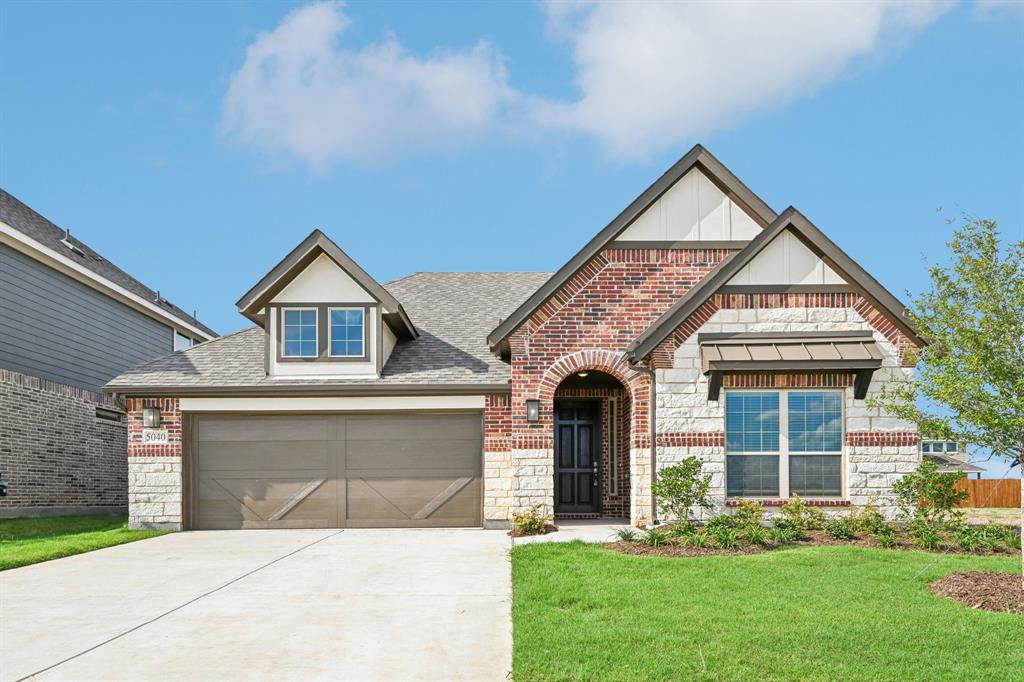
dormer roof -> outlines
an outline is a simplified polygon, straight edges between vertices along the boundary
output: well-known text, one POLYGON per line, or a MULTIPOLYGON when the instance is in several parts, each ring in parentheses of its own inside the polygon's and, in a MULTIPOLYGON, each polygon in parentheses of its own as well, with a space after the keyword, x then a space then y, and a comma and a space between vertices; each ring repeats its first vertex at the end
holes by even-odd
POLYGON ((236 305, 242 315, 262 326, 266 323, 265 310, 268 303, 321 255, 325 255, 350 277, 381 305, 384 321, 399 338, 412 339, 418 337, 418 332, 399 301, 319 229, 315 229, 253 287, 240 298, 236 305))

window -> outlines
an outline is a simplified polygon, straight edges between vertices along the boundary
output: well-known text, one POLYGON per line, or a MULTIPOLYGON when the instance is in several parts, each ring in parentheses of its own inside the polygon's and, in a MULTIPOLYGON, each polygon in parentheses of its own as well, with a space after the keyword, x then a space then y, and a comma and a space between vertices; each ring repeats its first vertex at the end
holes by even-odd
POLYGON ((364 310, 360 308, 350 309, 332 308, 330 312, 330 346, 329 351, 331 357, 351 357, 362 358, 365 354, 365 320, 364 310))
POLYGON ((315 358, 318 354, 317 317, 317 309, 284 309, 283 314, 283 337, 284 341, 282 357, 290 357, 315 358))
POLYGON ((176 351, 183 350, 189 348, 193 345, 193 339, 176 331, 174 333, 173 350, 176 351))
POLYGON ((726 407, 727 495, 731 497, 787 497, 791 494, 834 497, 842 495, 843 394, 837 391, 787 391, 781 392, 731 391, 726 393, 726 407))

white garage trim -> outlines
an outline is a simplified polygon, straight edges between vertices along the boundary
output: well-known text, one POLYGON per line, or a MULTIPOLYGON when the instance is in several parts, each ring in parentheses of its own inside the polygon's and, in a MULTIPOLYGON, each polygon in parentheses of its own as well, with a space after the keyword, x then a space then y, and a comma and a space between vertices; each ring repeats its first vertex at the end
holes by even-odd
POLYGON ((485 395, 473 396, 415 396, 359 397, 226 398, 180 398, 180 408, 182 412, 343 412, 410 410, 482 410, 485 406, 485 395))

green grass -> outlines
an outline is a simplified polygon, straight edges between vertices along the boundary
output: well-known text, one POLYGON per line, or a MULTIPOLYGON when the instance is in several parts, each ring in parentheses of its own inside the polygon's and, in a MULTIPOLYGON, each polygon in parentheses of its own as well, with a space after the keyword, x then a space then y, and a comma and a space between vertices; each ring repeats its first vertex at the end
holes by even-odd
POLYGON ((0 571, 161 535, 166 531, 144 531, 128 530, 126 517, 68 516, 59 517, 0 519, 0 571))
POLYGON ((687 679, 992 680, 1021 679, 1024 669, 1024 616, 971 610, 927 592, 926 584, 951 572, 977 569, 1020 572, 1020 558, 959 556, 835 546, 785 549, 756 555, 683 558, 632 557, 578 542, 520 545, 512 550, 514 647, 513 677, 517 680, 675 680, 687 679))

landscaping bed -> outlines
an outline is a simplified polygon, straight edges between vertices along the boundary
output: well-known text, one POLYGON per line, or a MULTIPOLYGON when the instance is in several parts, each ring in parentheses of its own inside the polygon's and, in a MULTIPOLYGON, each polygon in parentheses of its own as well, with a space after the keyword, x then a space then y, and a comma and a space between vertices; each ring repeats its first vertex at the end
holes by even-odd
POLYGON ((64 516, 57 517, 0 519, 0 571, 91 551, 161 535, 167 531, 129 530, 126 517, 120 516, 64 516))
POLYGON ((1024 587, 1021 575, 986 571, 971 571, 951 574, 929 584, 929 589, 935 594, 951 599, 971 608, 1020 614, 1024 614, 1024 587))

